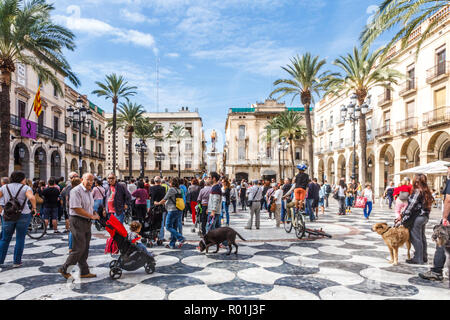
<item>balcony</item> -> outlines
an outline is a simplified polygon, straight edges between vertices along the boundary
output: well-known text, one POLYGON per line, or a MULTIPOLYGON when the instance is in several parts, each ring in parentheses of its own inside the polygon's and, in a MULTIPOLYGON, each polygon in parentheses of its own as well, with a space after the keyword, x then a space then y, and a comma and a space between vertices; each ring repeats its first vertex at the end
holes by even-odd
POLYGON ((90 157, 91 155, 91 150, 87 149, 84 149, 83 147, 83 155, 87 157, 90 157))
POLYGON ((324 133, 325 132, 324 127, 325 126, 322 126, 318 128, 317 133, 319 135, 324 133))
POLYGON ((427 71, 427 76, 426 80, 428 84, 433 84, 439 81, 448 77, 449 76, 450 66, 450 62, 446 61, 438 64, 432 68, 428 70, 427 71))
POLYGON ((353 147, 354 145, 353 139, 346 139, 345 142, 345 147, 353 147))
POLYGON ((411 117, 404 120, 403 121, 397 122, 397 133, 403 135, 408 135, 417 131, 418 127, 418 118, 416 117, 411 117))
POLYGON ((70 122, 68 117, 65 117, 65 127, 70 127, 70 122))
POLYGON ((100 131, 98 134, 98 139, 102 141, 104 141, 104 133, 103 135, 100 131))
POLYGON ((52 138, 54 137, 54 133, 53 129, 49 128, 45 126, 39 126, 38 124, 37 130, 38 134, 42 135, 45 138, 52 138))
POLYGON ((82 133, 85 134, 89 134, 89 126, 84 125, 82 129, 82 133))
POLYGON ((55 131, 54 134, 54 139, 60 142, 66 143, 65 142, 67 141, 67 137, 66 134, 63 133, 58 131, 55 131))
POLYGON ((368 143, 372 143, 374 140, 374 138, 372 130, 367 130, 367 141, 368 143))
POLYGON ((385 93, 382 94, 378 96, 378 106, 382 108, 387 106, 391 104, 392 104, 392 97, 391 90, 386 90, 385 93))
POLYGON ((412 78, 414 79, 410 79, 400 85, 400 87, 399 96, 404 97, 412 94, 417 92, 417 78, 412 78))
POLYGON ((91 151, 91 157, 95 158, 99 158, 99 153, 91 151))
POLYGON ((334 129, 334 123, 333 122, 329 122, 327 125, 327 130, 330 131, 334 129))
POLYGON ((392 137, 391 127, 389 123, 388 125, 386 125, 376 129, 375 134, 376 132, 375 137, 378 139, 385 139, 391 137, 392 137))
POLYGON ((450 107, 448 106, 444 106, 435 109, 432 111, 423 114, 423 126, 430 127, 438 126, 443 125, 449 125, 450 123, 450 107))
POLYGON ((99 159, 103 160, 107 159, 106 158, 105 154, 99 154, 99 159))
POLYGON ((91 129, 90 136, 90 137, 96 139, 97 137, 97 132, 96 131, 92 131, 91 129))
POLYGON ((11 115, 11 120, 10 124, 13 126, 20 128, 21 126, 21 122, 19 117, 15 115, 11 115))
POLYGON ((336 150, 344 150, 345 148, 345 144, 343 140, 341 140, 336 146, 336 150))

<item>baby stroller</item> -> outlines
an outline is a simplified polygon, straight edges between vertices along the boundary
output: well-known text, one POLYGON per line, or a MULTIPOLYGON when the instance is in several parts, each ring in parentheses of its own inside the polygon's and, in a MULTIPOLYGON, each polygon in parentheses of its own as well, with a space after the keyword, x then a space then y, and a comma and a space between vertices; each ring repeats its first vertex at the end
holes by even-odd
POLYGON ((146 253, 143 249, 136 246, 127 238, 128 234, 125 228, 115 216, 111 215, 105 225, 106 229, 116 243, 120 253, 119 258, 110 262, 109 266, 110 268, 110 277, 113 279, 119 279, 122 274, 122 269, 128 271, 135 271, 143 266, 148 274, 152 274, 155 270, 156 263, 154 258, 146 253))
POLYGON ((160 239, 158 239, 162 223, 162 220, 164 212, 164 206, 154 206, 150 208, 150 209, 142 225, 143 225, 140 234, 142 237, 142 243, 148 247, 153 247, 154 241, 159 246, 163 244, 163 241, 160 239))

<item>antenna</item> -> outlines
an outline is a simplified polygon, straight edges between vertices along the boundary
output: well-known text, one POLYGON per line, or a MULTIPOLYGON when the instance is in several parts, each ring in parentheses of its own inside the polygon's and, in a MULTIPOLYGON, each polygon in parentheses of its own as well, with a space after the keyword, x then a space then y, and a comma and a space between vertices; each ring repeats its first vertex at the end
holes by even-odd
POLYGON ((157 111, 159 114, 159 69, 160 59, 158 55, 156 62, 157 77, 156 86, 156 103, 157 111))

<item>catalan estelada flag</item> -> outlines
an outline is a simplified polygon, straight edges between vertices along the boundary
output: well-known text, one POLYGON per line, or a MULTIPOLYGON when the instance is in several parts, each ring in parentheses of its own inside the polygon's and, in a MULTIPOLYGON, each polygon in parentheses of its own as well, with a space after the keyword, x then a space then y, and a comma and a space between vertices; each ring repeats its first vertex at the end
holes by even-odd
POLYGON ((42 111, 42 104, 40 94, 40 90, 41 86, 39 85, 38 91, 37 91, 33 105, 34 107, 34 111, 38 118, 41 115, 42 111))

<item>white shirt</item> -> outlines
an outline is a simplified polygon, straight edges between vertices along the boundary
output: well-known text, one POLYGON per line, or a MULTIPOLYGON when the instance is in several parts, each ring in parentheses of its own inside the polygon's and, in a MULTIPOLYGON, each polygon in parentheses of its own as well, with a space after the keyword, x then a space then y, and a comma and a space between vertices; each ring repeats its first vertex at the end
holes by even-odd
POLYGON ((282 204, 283 191, 282 189, 278 189, 274 194, 274 198, 276 199, 275 203, 280 205, 282 204))
POLYGON ((364 188, 364 197, 366 197, 368 202, 373 202, 373 191, 370 189, 366 188, 365 190, 364 188))
MULTIPOLYGON (((131 183, 127 185, 127 188, 131 195, 132 193, 133 195, 134 191, 138 190, 137 189, 137 186, 135 184, 131 183)), ((131 197, 132 200, 135 200, 135 197, 131 197)))

